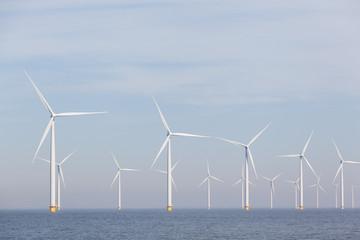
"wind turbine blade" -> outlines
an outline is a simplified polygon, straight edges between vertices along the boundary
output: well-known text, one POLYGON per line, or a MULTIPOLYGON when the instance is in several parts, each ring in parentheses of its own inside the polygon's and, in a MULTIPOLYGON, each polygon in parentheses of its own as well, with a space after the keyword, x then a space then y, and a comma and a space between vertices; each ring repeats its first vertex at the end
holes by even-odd
POLYGON ((152 97, 156 105, 162 121, 163 123, 163 124, 168 132, 170 132, 170 130, 164 117, 155 99, 153 98, 155 97, 152 97))
POLYGON ((292 154, 288 155, 282 155, 276 157, 300 157, 300 154, 292 154))
POLYGON ((40 91, 35 84, 31 79, 29 75, 28 75, 26 71, 24 71, 30 81, 35 89, 40 98, 44 105, 50 113, 52 117, 54 114, 54 113, 51 108, 49 104, 47 102, 43 95, 42 95, 40 91))
POLYGON ((258 179, 258 177, 254 163, 253 158, 251 153, 250 148, 247 148, 250 158, 254 172, 257 179, 258 179))
POLYGON ((320 184, 319 187, 322 191, 326 193, 326 192, 320 184))
POLYGON ((213 176, 211 176, 209 177, 220 182, 225 183, 223 181, 213 176))
POLYGON ((249 142, 248 146, 250 146, 263 132, 270 126, 272 122, 271 122, 261 131, 249 142))
POLYGON ((273 182, 270 183, 272 183, 271 186, 272 190, 275 196, 275 191, 273 182))
POLYGON ((337 146, 333 138, 333 142, 336 148, 339 158, 343 161, 343 159, 337 146))
POLYGON ((66 187, 63 174, 61 166, 57 166, 59 167, 59 170, 63 184, 65 189, 66 189, 66 187))
POLYGON ((271 179, 264 176, 262 176, 263 178, 269 181, 271 181, 271 179))
POLYGON ((306 150, 311 139, 314 132, 314 128, 313 131, 312 131, 310 136, 302 152, 302 156, 304 154, 306 150))
POLYGON ((205 183, 208 179, 208 177, 206 177, 200 184, 198 187, 199 187, 205 183))
POLYGON ((120 167, 112 151, 111 153, 112 155, 115 163, 119 170, 120 170, 120 167))
POLYGON ((135 169, 122 168, 119 170, 124 171, 141 171, 143 170, 135 169))
POLYGON ((250 181, 249 180, 249 184, 250 184, 255 187, 256 187, 256 185, 250 181))
POLYGON ((71 156, 73 156, 71 155, 77 151, 77 149, 76 149, 71 153, 63 160, 58 164, 61 165, 71 156))
POLYGON ((159 172, 164 174, 168 173, 166 171, 155 169, 151 169, 154 171, 159 172))
POLYGON ((51 126, 54 119, 55 118, 51 117, 49 122, 42 137, 39 145, 34 156, 32 163, 34 163, 36 157, 39 151, 41 146, 47 135, 49 131, 51 126))
POLYGON ((173 171, 180 161, 180 160, 176 162, 172 168, 171 171, 173 171))
POLYGON ((111 188, 116 180, 120 173, 120 170, 118 170, 117 174, 116 174, 114 179, 111 185, 110 184, 110 188, 111 188))
POLYGON ((306 188, 310 188, 315 187, 318 185, 316 184, 312 184, 314 185, 310 185, 306 188))
POLYGON ((242 177, 241 179, 234 183, 231 187, 233 187, 238 184, 244 180, 242 177))
POLYGON ((333 180, 333 184, 335 182, 336 178, 340 171, 343 166, 343 163, 341 163, 335 176, 333 180))
POLYGON ((172 135, 168 135, 163 144, 154 161, 152 165, 151 166, 152 169, 154 165, 161 153, 169 141, 169 140, 171 136, 172 135))
POLYGON ((245 147, 246 147, 246 145, 241 143, 237 142, 222 138, 216 137, 218 139, 231 143, 235 145, 239 145, 245 147))
POLYGON ((47 159, 43 159, 45 158, 38 157, 37 159, 39 159, 46 162, 50 163, 51 162, 47 159))
POLYGON ((103 114, 108 112, 66 112, 68 113, 63 113, 55 114, 56 117, 60 117, 75 116, 88 115, 99 114, 103 114))
POLYGON ((182 133, 172 133, 172 135, 176 136, 191 137, 207 138, 210 136, 205 136, 192 134, 182 133))
POLYGON ((285 181, 292 184, 296 184, 298 182, 287 180, 285 181))
POLYGON ((342 161, 345 163, 356 164, 360 164, 360 162, 348 161, 342 161))
POLYGON ((312 171, 317 178, 318 178, 318 177, 314 170, 304 155, 303 157, 305 161, 312 171))
POLYGON ((210 172, 208 160, 207 161, 207 170, 208 176, 210 176, 210 172))
POLYGON ((277 179, 282 173, 279 173, 279 174, 275 176, 272 180, 273 181, 277 179))
POLYGON ((177 191, 177 188, 174 180, 173 179, 172 177, 171 179, 172 183, 176 191, 177 191))

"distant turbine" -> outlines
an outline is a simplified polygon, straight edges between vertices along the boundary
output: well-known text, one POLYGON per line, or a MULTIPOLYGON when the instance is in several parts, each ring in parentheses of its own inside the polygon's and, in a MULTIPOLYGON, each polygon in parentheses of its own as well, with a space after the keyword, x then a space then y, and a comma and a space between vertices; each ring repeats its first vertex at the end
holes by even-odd
POLYGON ((32 162, 33 162, 37 156, 38 152, 51 127, 51 134, 50 157, 50 208, 50 212, 56 212, 56 206, 55 195, 56 193, 55 189, 56 183, 56 178, 55 176, 56 172, 55 168, 56 164, 55 157, 55 118, 58 117, 77 116, 82 115, 97 114, 106 113, 104 112, 75 112, 61 113, 57 114, 52 110, 50 106, 37 87, 25 71, 26 75, 32 84, 44 105, 50 113, 50 120, 41 139, 40 143, 37 149, 32 162))
MULTIPOLYGON (((241 208, 244 209, 244 169, 242 166, 242 174, 240 179, 231 186, 232 187, 233 187, 238 184, 241 183, 241 208)), ((250 184, 252 184, 251 181, 250 184)))
MULTIPOLYGON (((154 171, 159 172, 165 174, 167 174, 167 171, 155 169, 151 169, 154 171)), ((174 180, 172 176, 172 173, 171 175, 172 179, 171 180, 172 183, 176 191, 177 191, 177 188, 174 180)), ((172 166, 171 172, 174 170, 180 161, 180 160, 173 165, 175 166, 172 166)))
POLYGON ((210 209, 210 179, 213 179, 218 181, 224 183, 223 181, 215 177, 210 174, 209 164, 207 160, 207 176, 199 186, 199 187, 205 183, 207 180, 208 188, 208 195, 207 193, 208 201, 208 209, 210 209))
POLYGON ((250 145, 268 128, 271 123, 271 122, 261 131, 247 144, 245 144, 237 142, 222 138, 218 138, 218 139, 231 143, 235 145, 244 147, 245 149, 245 180, 244 178, 245 184, 245 210, 249 210, 249 167, 248 169, 249 161, 249 157, 256 177, 258 180, 258 178, 255 167, 250 149, 250 145))
POLYGON ((317 204, 317 208, 319 208, 319 187, 325 194, 326 192, 322 186, 320 184, 320 177, 322 176, 319 176, 316 184, 310 185, 309 188, 316 187, 316 192, 317 204))
POLYGON ((341 171, 340 176, 340 184, 341 200, 341 204, 340 208, 343 209, 344 209, 344 182, 343 169, 343 165, 344 163, 355 164, 360 164, 360 162, 348 161, 344 161, 335 142, 333 138, 333 142, 335 146, 337 152, 340 159, 340 165, 336 174, 334 178, 333 183, 335 182, 337 176, 341 171))
POLYGON ((295 209, 298 209, 298 194, 297 194, 299 191, 299 179, 301 178, 299 178, 295 181, 288 181, 290 180, 286 181, 292 184, 294 184, 295 188, 295 209))
POLYGON ((275 176, 275 177, 271 179, 264 176, 262 177, 265 179, 269 181, 270 183, 270 209, 274 208, 273 207, 273 195, 275 195, 274 183, 274 179, 275 180, 283 173, 279 173, 279 174, 275 176))
MULTIPOLYGON (((61 186, 60 182, 62 180, 65 190, 66 188, 66 187, 62 170, 61 166, 72 154, 76 152, 76 150, 75 150, 64 159, 59 163, 56 163, 56 164, 58 168, 57 177, 58 177, 57 182, 57 207, 59 211, 61 208, 61 195, 60 197, 61 191, 61 186), (61 178, 61 180, 60 181, 60 176, 61 178)), ((46 159, 42 158, 37 158, 39 159, 47 162, 50 163, 50 161, 46 159)))
POLYGON ((121 202, 121 171, 140 171, 142 170, 134 169, 120 168, 120 167, 117 160, 116 159, 113 153, 111 152, 112 155, 115 163, 118 169, 117 174, 116 174, 114 179, 110 187, 111 188, 118 177, 118 210, 121 210, 122 207, 121 202))
POLYGON ((168 149, 167 168, 167 210, 170 211, 172 210, 172 186, 171 182, 172 180, 171 171, 172 167, 171 160, 171 137, 174 136, 195 137, 199 137, 203 138, 208 136, 203 136, 191 134, 183 133, 175 133, 171 132, 165 119, 155 99, 153 98, 154 101, 156 105, 162 121, 167 131, 167 138, 166 138, 151 167, 152 168, 160 155, 166 146, 167 145, 168 145, 168 149))
POLYGON ((287 155, 277 156, 280 157, 299 157, 300 159, 300 197, 300 205, 299 207, 301 211, 303 208, 303 169, 302 164, 303 166, 303 160, 305 161, 316 177, 318 177, 317 175, 304 155, 309 143, 312 136, 314 132, 314 130, 313 130, 302 152, 298 154, 287 155))

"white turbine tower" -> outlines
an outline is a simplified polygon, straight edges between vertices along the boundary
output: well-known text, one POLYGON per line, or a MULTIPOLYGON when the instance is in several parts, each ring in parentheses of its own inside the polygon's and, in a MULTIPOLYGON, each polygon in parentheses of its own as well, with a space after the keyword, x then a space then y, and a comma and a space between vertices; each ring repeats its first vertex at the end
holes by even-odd
POLYGON ((288 181, 290 180, 286 181, 292 184, 294 184, 295 190, 295 209, 298 209, 298 200, 299 184, 299 179, 301 178, 299 178, 295 181, 288 181))
MULTIPOLYGON (((76 152, 76 150, 75 150, 65 158, 59 163, 56 163, 57 168, 58 166, 57 177, 57 207, 59 211, 61 208, 61 186, 60 182, 62 180, 63 185, 66 190, 66 187, 62 170, 61 166, 72 154, 76 152), (61 176, 61 180, 60 179, 61 176)), ((37 158, 39 159, 47 162, 49 163, 51 162, 47 159, 41 158, 37 158)))
POLYGON ((299 157, 300 159, 300 180, 300 204, 299 209, 302 210, 303 208, 303 160, 305 161, 316 177, 318 177, 317 175, 304 155, 309 143, 314 131, 315 130, 313 130, 302 152, 298 154, 287 155, 277 156, 280 157, 299 157))
POLYGON ((203 180, 204 181, 200 183, 199 188, 202 185, 207 181, 208 189, 207 199, 208 201, 208 209, 210 209, 210 179, 213 179, 218 181, 224 183, 223 181, 215 177, 210 174, 209 164, 207 160, 207 177, 203 180))
POLYGON ((121 171, 142 171, 137 169, 120 168, 119 164, 115 157, 113 153, 111 152, 112 155, 115 163, 118 169, 117 174, 116 174, 114 179, 110 187, 111 188, 118 177, 118 210, 121 210, 122 207, 121 202, 121 171))
POLYGON ((264 176, 262 177, 265 179, 269 181, 270 183, 270 209, 274 208, 273 207, 273 195, 275 195, 274 182, 282 173, 279 173, 279 174, 275 176, 275 177, 271 179, 264 176))
POLYGON ((167 145, 168 146, 167 167, 167 210, 170 211, 172 210, 172 183, 171 185, 172 180, 171 171, 172 167, 171 158, 171 137, 173 136, 194 137, 199 137, 203 138, 208 136, 203 136, 191 134, 183 133, 175 133, 171 132, 165 119, 155 99, 153 98, 154 101, 156 105, 162 121, 164 126, 165 127, 167 132, 167 136, 151 167, 152 168, 160 155, 166 146, 167 145))
POLYGON ((249 162, 249 157, 256 177, 258 179, 254 163, 250 149, 250 145, 268 128, 271 123, 271 122, 261 131, 247 144, 245 144, 237 142, 222 138, 218 138, 218 139, 231 143, 235 145, 244 147, 245 151, 245 180, 244 178, 245 184, 245 210, 249 210, 249 166, 248 168, 249 162))
POLYGON ((317 180, 317 183, 309 186, 309 188, 316 187, 316 192, 317 204, 317 208, 319 208, 319 187, 325 194, 326 192, 322 186, 320 184, 320 177, 322 176, 319 176, 317 180))
MULTIPOLYGON (((233 187, 238 184, 241 183, 241 208, 244 209, 244 169, 242 166, 242 175, 240 179, 231 186, 232 187, 233 187)), ((250 184, 252 184, 251 181, 250 184)))
POLYGON ((56 192, 55 188, 56 184, 56 172, 55 167, 56 169, 55 152, 55 117, 63 117, 74 116, 94 114, 106 113, 104 112, 74 112, 60 113, 58 114, 53 111, 50 106, 37 87, 26 72, 25 72, 40 98, 46 108, 50 113, 50 120, 41 139, 40 143, 37 149, 32 162, 35 160, 42 144, 49 132, 51 127, 51 134, 50 157, 50 203, 49 208, 50 206, 50 212, 55 212, 56 210, 55 192, 56 192))
POLYGON ((343 165, 344 163, 355 164, 360 164, 360 162, 348 161, 344 161, 336 144, 334 140, 333 140, 336 150, 340 159, 340 165, 336 174, 334 178, 333 183, 335 182, 336 178, 340 171, 340 184, 341 200, 341 204, 340 208, 343 209, 344 209, 344 180, 343 169, 343 165))

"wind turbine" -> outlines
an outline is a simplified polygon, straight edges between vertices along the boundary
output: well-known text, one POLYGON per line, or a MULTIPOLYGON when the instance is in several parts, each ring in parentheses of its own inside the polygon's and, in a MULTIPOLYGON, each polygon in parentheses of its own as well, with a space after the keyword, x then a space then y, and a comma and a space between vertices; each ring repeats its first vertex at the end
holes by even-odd
POLYGON ((112 155, 115 163, 118 169, 117 174, 116 174, 114 179, 110 187, 111 188, 118 177, 118 210, 121 210, 121 178, 121 171, 142 171, 137 169, 120 168, 120 167, 117 160, 116 159, 113 153, 111 152, 112 155))
POLYGON ((277 157, 299 157, 300 159, 300 197, 300 205, 299 207, 301 211, 303 208, 303 159, 312 171, 316 177, 318 177, 317 175, 304 155, 309 143, 312 136, 314 132, 314 130, 313 130, 302 152, 298 154, 285 155, 279 156, 277 157))
POLYGON ((43 142, 48 134, 51 127, 50 160, 50 203, 49 208, 50 206, 50 212, 55 212, 56 210, 55 192, 56 180, 55 176, 56 172, 55 167, 56 167, 55 154, 55 118, 60 117, 77 116, 82 115, 97 114, 106 113, 104 112, 74 112, 60 113, 58 114, 53 111, 48 103, 30 77, 25 71, 26 75, 32 84, 44 105, 50 114, 50 120, 41 139, 40 143, 37 149, 32 162, 33 164, 43 142))
POLYGON ((223 181, 215 177, 210 174, 209 164, 207 160, 207 177, 203 180, 204 181, 200 183, 199 188, 202 185, 207 181, 208 189, 208 195, 207 193, 208 201, 208 209, 210 209, 210 179, 213 179, 218 181, 224 183, 223 181))
MULTIPOLYGON (((65 190, 66 188, 66 187, 62 170, 61 166, 72 154, 76 152, 77 149, 76 149, 71 153, 59 163, 56 163, 57 169, 58 169, 57 174, 57 205, 58 211, 60 210, 61 206, 61 195, 60 197, 61 191, 61 186, 60 182, 62 180, 65 190), (61 178, 61 180, 60 181, 60 176, 61 178)), ((39 159, 47 162, 50 163, 50 161, 46 159, 42 158, 39 158, 39 159)))
POLYGON ((340 208, 343 209, 344 209, 344 180, 343 169, 343 165, 344 163, 355 164, 360 164, 360 162, 348 161, 344 161, 336 144, 334 140, 333 138, 333 142, 337 151, 338 155, 340 159, 340 165, 336 174, 334 178, 333 183, 335 182, 336 178, 340 171, 340 184, 341 200, 341 204, 340 208))
MULTIPOLYGON (((231 186, 232 187, 233 187, 238 184, 241 183, 241 208, 244 209, 244 169, 242 166, 242 175, 240 179, 231 186)), ((251 181, 250 184, 252 184, 251 181)))
POLYGON ((292 184, 294 184, 295 188, 295 209, 299 208, 298 207, 298 200, 299 184, 299 179, 301 178, 299 178, 295 181, 288 181, 290 180, 286 181, 292 184))
POLYGON ((283 173, 279 173, 279 174, 275 176, 275 177, 271 179, 264 176, 262 176, 262 177, 270 182, 270 209, 274 208, 273 207, 273 193, 275 196, 274 181, 275 180, 283 173))
POLYGON ((194 135, 195 134, 180 133, 175 133, 171 132, 165 119, 155 99, 153 98, 154 101, 156 105, 162 121, 164 126, 165 127, 167 132, 167 136, 156 157, 151 167, 152 168, 160 155, 166 146, 167 145, 168 146, 167 167, 167 210, 170 211, 172 210, 172 183, 171 185, 172 178, 171 171, 172 167, 171 158, 171 137, 173 136, 194 137, 199 137, 203 138, 208 136, 194 135))
POLYGON ((325 194, 326 192, 322 186, 320 184, 320 177, 322 176, 319 176, 317 180, 317 183, 309 186, 309 188, 316 187, 317 204, 317 208, 319 208, 319 195, 318 197, 319 193, 319 187, 325 194))
MULTIPOLYGON (((165 174, 167 174, 167 172, 163 170, 153 169, 152 170, 165 174)), ((177 188, 174 179, 173 181, 173 176, 171 180, 171 181, 176 191, 177 191, 177 188)), ((173 165, 171 171, 173 171, 180 161, 180 160, 174 164, 174 167, 173 165)), ((171 175, 172 177, 172 174, 171 175)))
POLYGON ((258 180, 258 178, 255 167, 250 149, 250 145, 268 128, 271 123, 271 122, 261 131, 247 144, 245 144, 237 142, 222 138, 218 138, 218 139, 231 143, 235 145, 244 147, 245 151, 245 180, 244 178, 245 184, 245 210, 249 210, 249 166, 248 168, 249 162, 249 157, 256 177, 258 180))

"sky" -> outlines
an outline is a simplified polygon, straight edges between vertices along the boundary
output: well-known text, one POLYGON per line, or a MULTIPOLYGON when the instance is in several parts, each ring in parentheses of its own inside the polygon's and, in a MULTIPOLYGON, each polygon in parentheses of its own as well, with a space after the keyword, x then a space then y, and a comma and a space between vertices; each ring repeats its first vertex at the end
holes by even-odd
MULTIPOLYGON (((114 152, 121 167, 142 169, 142 172, 126 172, 122 174, 122 208, 166 208, 166 176, 149 169, 167 134, 152 98, 156 99, 172 131, 219 137, 247 143, 271 121, 271 125, 251 146, 257 173, 270 178, 282 172, 276 183, 274 206, 278 208, 291 208, 294 204, 294 188, 285 180, 296 180, 299 173, 298 159, 277 158, 278 155, 300 153, 312 130, 316 129, 305 155, 318 175, 322 174, 320 183, 327 193, 320 193, 320 207, 335 207, 335 188, 332 182, 340 163, 332 139, 336 141, 344 160, 359 161, 360 128, 358 123, 360 107, 360 31, 358 27, 360 6, 359 1, 230 1, 139 1, 11 1, 5 0, 0 3, 0 192, 0 209, 47 209, 49 204, 49 167, 47 163, 37 160, 32 164, 33 157, 50 117, 23 71, 29 74, 55 112, 84 111, 107 111, 107 114, 56 119, 56 158, 59 162, 77 147, 77 152, 62 166, 67 188, 62 190, 62 208, 117 208, 117 188, 109 188, 117 170, 110 151, 114 152)), ((197 187, 206 176, 206 161, 209 161, 211 173, 226 183, 212 182, 212 207, 217 208, 241 208, 241 187, 230 187, 241 177, 241 166, 244 161, 244 149, 213 138, 202 139, 174 137, 172 141, 173 162, 181 161, 172 174, 179 190, 173 192, 174 208, 206 208, 206 186, 197 187)), ((259 176, 258 181, 250 168, 250 180, 257 186, 250 189, 250 208, 265 208, 269 206, 269 183, 259 176)), ((350 187, 355 186, 355 206, 360 207, 360 166, 346 164, 344 168, 345 180, 345 206, 351 207, 350 187)), ((315 189, 305 188, 304 193, 304 208, 316 207, 315 189)), ((308 167, 304 165, 304 187, 314 184, 317 180, 308 167)), ((153 168, 166 170, 165 150, 153 168)), ((40 157, 49 158, 49 137, 39 152, 40 157)))

